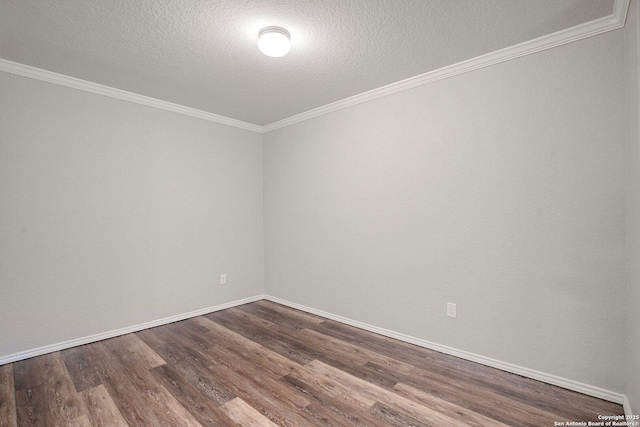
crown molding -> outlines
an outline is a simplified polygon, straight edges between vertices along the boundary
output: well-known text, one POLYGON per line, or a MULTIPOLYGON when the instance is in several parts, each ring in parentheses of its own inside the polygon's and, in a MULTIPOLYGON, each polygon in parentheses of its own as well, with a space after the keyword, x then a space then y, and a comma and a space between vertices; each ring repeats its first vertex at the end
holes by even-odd
POLYGON ((378 88, 298 114, 276 122, 263 126, 263 132, 268 132, 326 114, 379 98, 479 69, 553 48, 621 28, 625 23, 630 0, 615 0, 611 15, 515 45, 416 76, 378 88))
POLYGON ((480 56, 368 91, 262 126, 153 98, 18 63, 0 58, 0 71, 6 72, 110 97, 202 119, 259 133, 265 133, 372 100, 469 72, 549 49, 624 27, 629 6, 630 0, 614 0, 613 11, 611 15, 480 56))
POLYGON ((198 118, 217 123, 231 126, 259 133, 263 133, 263 127, 227 117, 169 102, 107 86, 68 76, 0 58, 0 71, 60 85, 84 91, 156 108, 198 118))

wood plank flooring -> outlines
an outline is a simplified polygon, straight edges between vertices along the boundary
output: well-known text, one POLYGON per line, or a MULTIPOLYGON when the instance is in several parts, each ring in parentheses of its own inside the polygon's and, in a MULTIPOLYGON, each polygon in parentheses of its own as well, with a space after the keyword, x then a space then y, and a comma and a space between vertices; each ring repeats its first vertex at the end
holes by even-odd
POLYGON ((373 426, 554 426, 554 422, 597 421, 599 415, 623 415, 622 406, 408 344, 266 301, 260 301, 187 320, 6 365, 0 366, 0 426, 373 426))

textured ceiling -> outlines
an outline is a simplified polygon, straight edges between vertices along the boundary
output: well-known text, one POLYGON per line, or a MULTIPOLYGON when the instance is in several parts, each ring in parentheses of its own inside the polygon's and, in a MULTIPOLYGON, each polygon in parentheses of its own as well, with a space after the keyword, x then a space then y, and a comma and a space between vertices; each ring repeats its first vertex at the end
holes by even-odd
POLYGON ((611 14, 615 0, 217 0, 0 0, 0 54, 1 58, 259 125, 265 125, 360 93, 611 14), (257 48, 257 31, 268 25, 284 26, 291 33, 292 47, 291 53, 281 59, 263 56, 257 48))

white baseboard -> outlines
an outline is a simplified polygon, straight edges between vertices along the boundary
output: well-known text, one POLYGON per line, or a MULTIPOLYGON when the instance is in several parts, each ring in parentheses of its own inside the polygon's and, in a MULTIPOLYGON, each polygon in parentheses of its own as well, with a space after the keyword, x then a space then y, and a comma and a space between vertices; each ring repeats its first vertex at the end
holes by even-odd
POLYGON ((424 340, 364 323, 292 302, 265 294, 264 299, 296 309, 330 319, 385 336, 464 359, 509 372, 574 391, 623 405, 626 413, 630 414, 631 409, 626 395, 565 378, 527 368, 446 346, 424 340))
POLYGON ((197 310, 131 326, 110 331, 96 334, 63 342, 49 345, 26 351, 16 353, 6 356, 0 357, 0 365, 14 362, 37 356, 62 350, 110 338, 135 332, 179 321, 198 316, 257 301, 263 299, 265 295, 257 295, 251 297, 197 310))
POLYGON ((629 417, 634 414, 633 413, 630 402, 628 399, 628 398, 625 394, 624 396, 623 403, 622 403, 624 410, 625 415, 628 417, 629 417))
POLYGON ((353 326, 365 330, 402 341, 502 370, 602 399, 617 403, 622 404, 626 415, 632 415, 630 403, 626 395, 557 376, 538 371, 446 346, 357 321, 268 295, 257 295, 251 297, 164 318, 140 324, 37 348, 0 357, 0 365, 9 363, 106 339, 191 318, 264 299, 293 308, 353 326))

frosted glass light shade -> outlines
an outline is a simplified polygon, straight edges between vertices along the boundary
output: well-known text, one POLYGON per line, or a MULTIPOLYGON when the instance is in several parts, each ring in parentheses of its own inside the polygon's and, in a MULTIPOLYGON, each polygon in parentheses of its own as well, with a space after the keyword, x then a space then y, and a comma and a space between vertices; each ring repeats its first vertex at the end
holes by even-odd
POLYGON ((261 52, 270 57, 281 57, 285 55, 290 51, 291 45, 289 32, 283 28, 277 27, 264 27, 259 33, 258 46, 261 52))

